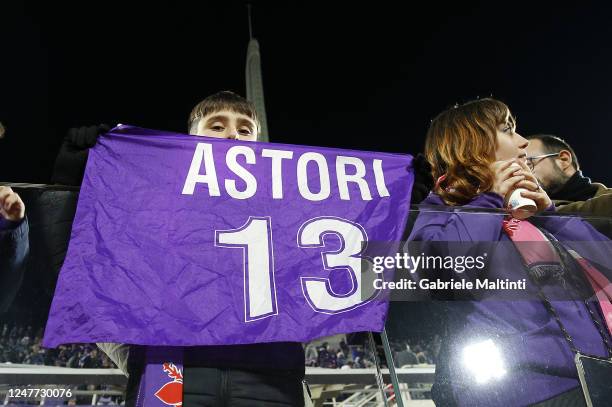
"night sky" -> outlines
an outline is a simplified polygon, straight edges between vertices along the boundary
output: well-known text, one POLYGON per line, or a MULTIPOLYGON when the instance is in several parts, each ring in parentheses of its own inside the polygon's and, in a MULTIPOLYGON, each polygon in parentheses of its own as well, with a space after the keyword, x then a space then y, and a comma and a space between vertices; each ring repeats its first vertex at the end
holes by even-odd
MULTIPOLYGON (((427 124, 439 112, 455 103, 489 95, 507 102, 518 118, 518 132, 525 135, 537 132, 553 133, 567 139, 576 150, 586 176, 611 185, 609 120, 612 109, 612 6, 597 6, 496 2, 419 5, 415 3, 351 2, 304 2, 296 3, 254 1, 253 32, 260 43, 270 139, 277 142, 380 151, 416 153, 422 150, 427 124)), ((195 104, 210 93, 226 89, 245 94, 244 70, 248 33, 246 6, 243 1, 141 3, 83 2, 67 5, 5 1, 0 4, 0 120, 7 128, 6 138, 0 141, 0 181, 47 183, 60 142, 69 127, 105 122, 184 132, 188 113, 195 104)))

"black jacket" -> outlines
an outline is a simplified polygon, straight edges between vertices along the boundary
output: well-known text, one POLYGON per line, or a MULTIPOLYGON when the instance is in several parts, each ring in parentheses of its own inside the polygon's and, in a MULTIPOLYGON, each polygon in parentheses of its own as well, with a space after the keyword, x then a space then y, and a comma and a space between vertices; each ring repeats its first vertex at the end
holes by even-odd
POLYGON ((0 313, 5 312, 10 306, 20 288, 23 280, 24 270, 24 265, 29 249, 29 226, 27 218, 19 222, 9 222, 0 217, 0 286, 2 289, 2 296, 0 296, 0 313))

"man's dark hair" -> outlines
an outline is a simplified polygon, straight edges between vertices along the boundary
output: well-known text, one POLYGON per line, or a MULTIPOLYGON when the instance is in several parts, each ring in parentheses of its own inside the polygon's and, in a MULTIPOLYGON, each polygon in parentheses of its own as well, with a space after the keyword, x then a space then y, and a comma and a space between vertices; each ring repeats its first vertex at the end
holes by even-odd
POLYGON ((188 131, 192 133, 199 120, 208 115, 223 110, 228 110, 237 113, 243 114, 251 118, 257 125, 257 133, 259 133, 260 125, 254 105, 249 101, 236 93, 229 91, 221 91, 207 97, 195 106, 189 116, 188 123, 188 131))
POLYGON ((580 168, 578 159, 573 149, 566 141, 559 137, 553 135, 541 134, 537 134, 525 137, 529 140, 537 139, 541 141, 543 145, 544 153, 557 153, 563 150, 568 150, 571 154, 573 167, 577 170, 581 169, 580 168))

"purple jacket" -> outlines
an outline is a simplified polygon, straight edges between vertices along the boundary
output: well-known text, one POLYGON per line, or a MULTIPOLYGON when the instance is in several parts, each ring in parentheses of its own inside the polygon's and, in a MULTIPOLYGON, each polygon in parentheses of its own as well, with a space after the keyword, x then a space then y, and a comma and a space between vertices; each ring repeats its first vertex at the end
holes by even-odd
MULTIPOLYGON (((547 311, 543 302, 535 300, 507 300, 503 301, 445 301, 438 305, 445 307, 445 332, 436 370, 435 384, 432 390, 434 401, 439 405, 489 406, 494 405, 523 406, 543 401, 579 386, 573 354, 555 320, 547 311), (465 369, 461 354, 466 345, 489 339, 497 346, 505 365, 506 375, 482 384, 475 381, 471 373, 465 369)), ((442 212, 421 210, 408 241, 511 242, 502 228, 502 216, 495 214, 476 214, 456 211, 442 212)), ((601 336, 595 326, 583 300, 551 301, 580 352, 601 356, 608 355, 601 336)), ((609 240, 580 218, 572 217, 543 216, 533 223, 548 231, 561 242, 587 242, 609 240)), ((517 250, 514 256, 492 257, 485 277, 517 280, 528 277, 517 250)), ((503 200, 498 194, 486 193, 476 198, 465 207, 503 208, 503 200)), ((430 194, 422 205, 445 205, 438 195, 430 194)), ((603 253, 579 253, 588 259, 590 255, 602 257, 603 253)), ((600 316, 600 309, 591 309, 600 316)))

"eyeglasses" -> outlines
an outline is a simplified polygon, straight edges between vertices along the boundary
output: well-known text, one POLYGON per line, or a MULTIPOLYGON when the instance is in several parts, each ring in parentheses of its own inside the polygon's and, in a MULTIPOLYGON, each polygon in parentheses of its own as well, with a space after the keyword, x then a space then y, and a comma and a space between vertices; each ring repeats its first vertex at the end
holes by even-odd
POLYGON ((540 155, 536 156, 526 157, 526 162, 528 167, 533 171, 536 165, 544 159, 557 156, 561 153, 559 152, 555 153, 552 153, 540 155), (540 159, 536 162, 534 161, 538 159, 540 159))

